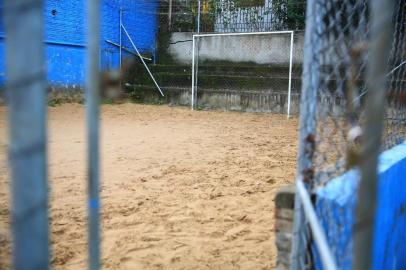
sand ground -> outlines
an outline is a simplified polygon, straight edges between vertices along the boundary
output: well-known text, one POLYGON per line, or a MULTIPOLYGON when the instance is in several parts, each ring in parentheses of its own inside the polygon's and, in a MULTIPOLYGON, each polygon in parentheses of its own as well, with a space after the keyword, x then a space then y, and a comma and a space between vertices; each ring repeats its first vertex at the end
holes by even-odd
MULTIPOLYGON (((192 112, 186 108, 174 108, 163 106, 125 104, 121 105, 103 105, 102 110, 102 183, 101 191, 102 207, 102 253, 104 269, 274 269, 276 254, 274 242, 274 196, 278 187, 292 182, 294 176, 297 138, 297 120, 280 115, 208 111, 192 112)), ((86 246, 86 228, 85 129, 84 106, 76 104, 67 104, 49 109, 49 163, 51 235, 53 257, 52 261, 54 269, 85 269, 87 261, 86 246)), ((0 269, 8 269, 10 264, 9 203, 10 196, 6 154, 7 149, 6 108, 0 106, 0 269)))

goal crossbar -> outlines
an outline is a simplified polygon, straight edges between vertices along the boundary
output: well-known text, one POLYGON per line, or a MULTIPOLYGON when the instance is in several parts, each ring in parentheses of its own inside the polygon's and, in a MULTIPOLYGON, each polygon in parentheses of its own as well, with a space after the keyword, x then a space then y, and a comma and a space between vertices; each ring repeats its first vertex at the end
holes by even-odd
POLYGON ((288 100, 287 117, 290 118, 291 96, 292 79, 293 59, 294 33, 294 31, 268 31, 266 32, 255 32, 233 33, 224 33, 202 34, 194 34, 192 38, 192 84, 191 107, 193 111, 196 107, 197 101, 197 76, 196 51, 196 39, 202 37, 206 37, 229 36, 240 36, 257 35, 286 34, 290 34, 289 70, 288 89, 288 100))

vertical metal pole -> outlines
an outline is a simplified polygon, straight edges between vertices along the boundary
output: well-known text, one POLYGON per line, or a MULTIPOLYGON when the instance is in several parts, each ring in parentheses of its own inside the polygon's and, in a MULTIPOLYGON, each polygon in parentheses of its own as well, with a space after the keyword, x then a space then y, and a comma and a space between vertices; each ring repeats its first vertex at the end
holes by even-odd
POLYGON ((321 225, 319 221, 312 202, 311 197, 303 182, 304 181, 300 178, 296 180, 296 193, 300 196, 303 209, 306 215, 310 230, 312 231, 312 238, 317 248, 323 268, 327 270, 336 270, 337 268, 335 262, 334 257, 328 245, 327 238, 321 225))
POLYGON ((200 33, 200 25, 201 9, 201 0, 198 0, 198 11, 197 26, 197 33, 200 33))
POLYGON ((289 71, 289 75, 288 92, 288 101, 287 116, 288 120, 290 118, 291 100, 291 92, 292 78, 292 74, 293 56, 293 52, 294 36, 294 32, 291 33, 290 50, 290 56, 289 71))
POLYGON ((164 94, 162 90, 158 84, 144 60, 144 59, 140 53, 134 42, 128 32, 124 26, 123 24, 121 27, 124 32, 129 40, 133 47, 140 59, 150 76, 154 83, 160 93, 163 98, 164 96, 164 94))
POLYGON ((196 39, 195 43, 195 80, 195 109, 197 108, 198 102, 198 92, 199 88, 198 88, 199 70, 199 49, 200 37, 198 36, 194 38, 196 39))
POLYGON ((383 119, 387 85, 386 80, 387 66, 393 31, 392 20, 394 5, 393 0, 373 0, 370 5, 371 11, 371 28, 370 63, 368 67, 367 80, 366 115, 363 155, 360 163, 360 167, 362 175, 358 191, 358 195, 356 215, 356 222, 354 230, 354 248, 353 269, 372 269, 375 213, 377 199, 378 163, 378 157, 380 150, 383 127, 383 119))
POLYGON ((46 81, 43 41, 43 0, 6 0, 3 11, 6 35, 6 48, 7 88, 9 111, 10 142, 9 153, 12 181, 12 205, 13 269, 49 269, 49 241, 47 177, 46 132, 46 81))
MULTIPOLYGON (((315 0, 309 0, 307 3, 306 30, 305 34, 304 55, 302 82, 301 102, 300 107, 300 128, 298 158, 297 175, 297 179, 304 179, 306 182, 311 180, 312 162, 316 132, 317 94, 318 75, 319 70, 318 63, 315 63, 313 56, 314 55, 318 45, 313 38, 316 26, 315 22, 317 14, 315 0)), ((291 269, 295 270, 302 269, 304 259, 306 252, 306 245, 301 234, 303 232, 305 219, 302 204, 299 196, 296 193, 295 202, 295 209, 291 256, 291 269)))
POLYGON ((100 9, 99 0, 87 0, 88 16, 88 36, 87 59, 86 96, 87 121, 88 165, 87 171, 88 173, 88 227, 89 231, 88 235, 89 247, 89 269, 94 270, 99 269, 100 263, 100 242, 99 208, 100 204, 99 199, 99 108, 100 98, 99 87, 100 83, 99 66, 99 52, 100 30, 100 9))
POLYGON ((119 28, 120 28, 119 32, 119 36, 120 42, 119 41, 120 46, 119 51, 119 63, 120 71, 122 68, 122 26, 121 28, 122 24, 122 15, 123 11, 121 7, 120 6, 119 17, 119 28))
POLYGON ((191 104, 191 108, 192 110, 196 109, 194 108, 195 98, 194 100, 195 94, 195 38, 193 35, 192 40, 192 91, 191 104))
POLYGON ((172 20, 172 0, 169 0, 169 4, 168 17, 168 25, 169 31, 171 30, 172 20))

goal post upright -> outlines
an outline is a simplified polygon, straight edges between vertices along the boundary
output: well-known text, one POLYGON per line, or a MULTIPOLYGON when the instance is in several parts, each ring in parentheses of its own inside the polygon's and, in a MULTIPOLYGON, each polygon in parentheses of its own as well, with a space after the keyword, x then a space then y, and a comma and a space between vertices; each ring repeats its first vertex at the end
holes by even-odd
POLYGON ((194 110, 194 105, 195 99, 194 101, 195 91, 195 35, 193 35, 192 40, 192 83, 191 100, 191 109, 194 110))
POLYGON ((198 48, 196 48, 197 40, 198 38, 205 37, 228 36, 244 36, 253 35, 251 36, 258 35, 270 35, 275 34, 273 35, 284 34, 290 34, 290 40, 289 63, 288 91, 288 96, 287 117, 289 120, 291 111, 291 91, 292 83, 293 61, 294 34, 293 30, 288 30, 286 31, 277 31, 255 32, 231 33, 226 33, 194 34, 192 37, 192 87, 191 96, 192 94, 191 101, 191 109, 194 110, 197 103, 197 75, 196 65, 197 67, 196 58, 196 52, 198 56, 198 48))
POLYGON ((287 116, 288 120, 290 118, 291 100, 291 94, 292 78, 293 60, 293 54, 294 38, 294 34, 292 30, 291 34, 290 47, 289 73, 288 92, 288 101, 287 116))

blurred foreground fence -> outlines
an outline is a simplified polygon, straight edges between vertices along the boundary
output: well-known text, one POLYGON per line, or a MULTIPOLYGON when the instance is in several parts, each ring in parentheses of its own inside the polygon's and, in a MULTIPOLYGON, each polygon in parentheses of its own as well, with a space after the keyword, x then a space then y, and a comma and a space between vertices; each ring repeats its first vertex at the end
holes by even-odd
POLYGON ((299 157, 297 186, 304 196, 297 195, 295 209, 295 223, 292 256, 292 269, 335 269, 402 269, 406 268, 404 239, 406 227, 404 206, 406 202, 405 184, 400 181, 406 173, 406 153, 405 146, 406 133, 406 1, 362 0, 331 1, 327 0, 309 0, 307 10, 301 104, 299 157), (307 196, 313 200, 313 209, 304 208, 307 196), (318 216, 316 223, 310 218, 315 212, 318 216), (320 232, 325 240, 324 245, 320 245, 320 232), (314 228, 323 226, 323 232, 314 228), (308 190, 303 193, 303 186, 308 190))
MULTIPOLYGON (((9 108, 9 117, 10 137, 9 156, 12 180, 12 241, 13 269, 50 269, 50 253, 48 203, 47 159, 47 129, 45 53, 43 41, 44 25, 42 0, 5 0, 3 8, 4 21, 6 36, 6 76, 7 104, 9 108)), ((88 187, 89 255, 89 269, 99 269, 100 261, 99 214, 99 107, 100 74, 99 67, 100 15, 100 4, 98 0, 87 0, 88 21, 87 70, 86 101, 88 129, 88 187)))
POLYGON ((6 42, 7 64, 7 90, 9 110, 9 122, 10 134, 9 155, 12 179, 12 209, 11 213, 13 240, 13 268, 18 269, 48 269, 50 253, 49 249, 48 206, 46 128, 46 110, 44 60, 43 42, 42 38, 43 34, 42 1, 16 0, 6 0, 3 7, 4 23, 7 37, 6 42))

